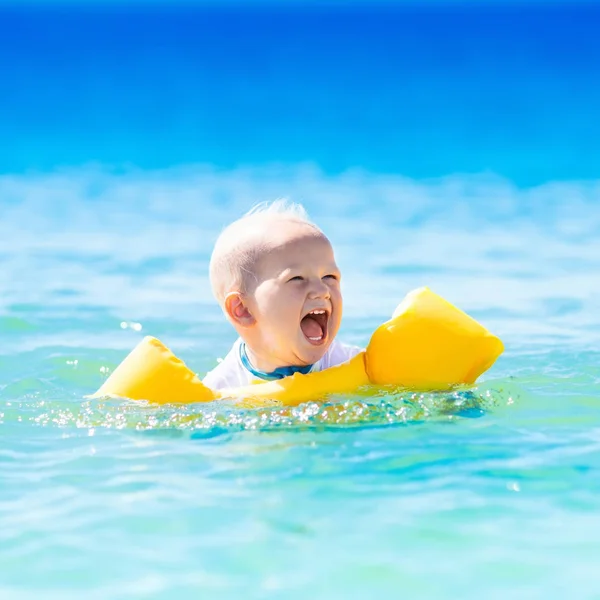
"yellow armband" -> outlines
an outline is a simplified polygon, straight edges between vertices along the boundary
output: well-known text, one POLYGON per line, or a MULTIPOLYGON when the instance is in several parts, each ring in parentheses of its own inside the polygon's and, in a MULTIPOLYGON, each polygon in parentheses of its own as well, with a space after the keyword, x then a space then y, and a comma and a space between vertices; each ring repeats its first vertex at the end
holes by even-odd
POLYGON ((395 311, 391 319, 375 330, 366 349, 348 362, 316 373, 298 374, 278 380, 217 392, 206 387, 190 369, 156 338, 145 337, 114 371, 93 397, 114 396, 160 403, 183 403, 208 402, 221 398, 236 399, 254 404, 274 400, 286 405, 296 405, 307 401, 320 399, 332 394, 350 393, 368 385, 395 385, 417 390, 447 389, 457 384, 472 384, 484 372, 492 366, 504 349, 502 342, 475 320, 427 288, 420 288, 408 294, 395 311))

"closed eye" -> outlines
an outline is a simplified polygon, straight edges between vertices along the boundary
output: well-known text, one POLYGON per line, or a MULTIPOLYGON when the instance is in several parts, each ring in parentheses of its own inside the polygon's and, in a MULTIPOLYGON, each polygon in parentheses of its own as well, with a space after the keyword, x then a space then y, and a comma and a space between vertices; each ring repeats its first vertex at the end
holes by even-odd
POLYGON ((304 278, 301 276, 294 276, 288 280, 288 282, 297 281, 303 281, 304 278))
POLYGON ((327 279, 330 278, 336 280, 336 281, 339 280, 339 276, 334 274, 331 274, 324 276, 323 279, 327 279))

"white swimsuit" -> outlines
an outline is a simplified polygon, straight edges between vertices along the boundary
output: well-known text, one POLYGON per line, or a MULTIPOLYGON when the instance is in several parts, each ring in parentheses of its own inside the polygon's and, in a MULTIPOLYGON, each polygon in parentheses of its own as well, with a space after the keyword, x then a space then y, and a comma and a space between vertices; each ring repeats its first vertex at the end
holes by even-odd
MULTIPOLYGON (((244 366, 241 359, 240 347, 243 342, 238 338, 224 359, 204 377, 203 382, 206 386, 214 390, 218 390, 248 385, 259 378, 244 366)), ((334 340, 325 354, 319 361, 312 366, 309 372, 316 372, 346 362, 363 350, 358 347, 343 344, 334 340)))

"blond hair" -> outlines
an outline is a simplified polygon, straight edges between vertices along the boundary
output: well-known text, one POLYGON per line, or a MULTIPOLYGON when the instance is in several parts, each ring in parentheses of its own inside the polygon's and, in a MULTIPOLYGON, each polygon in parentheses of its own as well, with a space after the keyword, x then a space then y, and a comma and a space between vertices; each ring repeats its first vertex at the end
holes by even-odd
POLYGON ((310 220, 306 211, 302 205, 283 199, 279 199, 273 202, 263 202, 256 205, 243 216, 226 227, 218 237, 213 250, 209 267, 210 281, 213 293, 218 302, 222 304, 227 294, 231 291, 247 292, 249 278, 255 278, 255 267, 257 260, 270 246, 266 235, 269 227, 283 221, 303 223, 312 227, 318 232, 323 232, 310 220))

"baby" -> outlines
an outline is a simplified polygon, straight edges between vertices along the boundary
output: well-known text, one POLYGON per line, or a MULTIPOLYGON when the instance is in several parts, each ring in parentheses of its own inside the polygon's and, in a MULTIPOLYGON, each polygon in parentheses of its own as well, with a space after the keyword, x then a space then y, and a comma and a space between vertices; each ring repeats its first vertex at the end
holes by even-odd
POLYGON ((203 383, 214 390, 246 385, 253 381, 279 379, 297 372, 304 373, 317 371, 345 362, 360 352, 361 348, 345 345, 335 340, 342 317, 342 296, 340 286, 340 275, 329 240, 317 226, 310 222, 304 209, 299 205, 278 201, 268 205, 260 205, 227 227, 218 238, 210 262, 210 278, 213 292, 228 319, 239 334, 239 338, 222 362, 204 377, 203 383))

